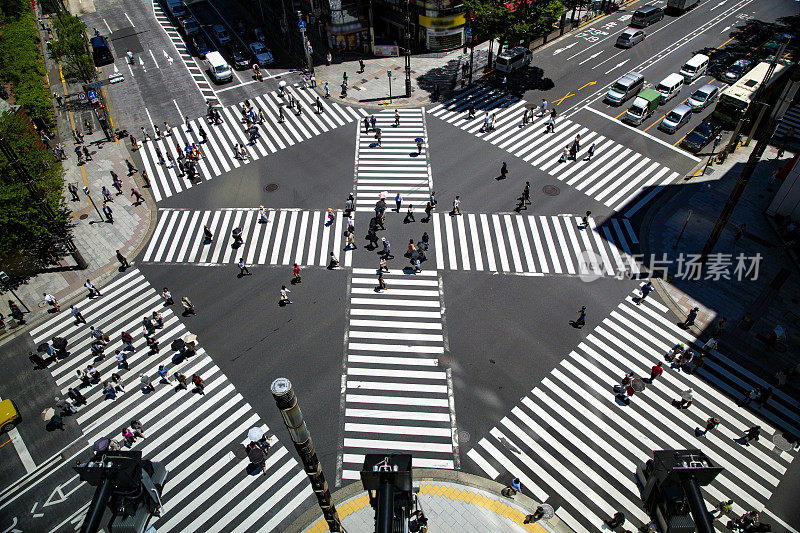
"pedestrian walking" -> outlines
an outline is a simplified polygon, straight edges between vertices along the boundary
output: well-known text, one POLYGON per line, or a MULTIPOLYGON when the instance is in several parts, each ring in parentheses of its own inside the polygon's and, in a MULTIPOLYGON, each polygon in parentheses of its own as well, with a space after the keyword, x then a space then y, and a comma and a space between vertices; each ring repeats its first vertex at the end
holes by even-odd
POLYGON ((213 234, 207 225, 204 224, 203 231, 205 240, 209 243, 213 242, 213 234))
POLYGON ((743 442, 743 444, 749 446, 750 441, 758 441, 760 437, 761 426, 754 426, 754 427, 747 429, 744 434, 741 438, 743 442))
POLYGON ((149 391, 151 392, 155 392, 155 388, 153 385, 149 376, 143 373, 140 373, 140 382, 141 382, 144 389, 149 391))
POLYGON ((87 322, 80 311, 77 305, 72 305, 71 308, 71 312, 76 321, 76 324, 82 323, 86 324, 87 322))
POLYGON ((389 272, 387 261, 385 257, 381 257, 379 261, 379 271, 382 271, 389 272))
POLYGON ((150 187, 151 185, 148 174, 146 170, 143 170, 141 175, 145 183, 145 187, 150 187))
POLYGON ((688 329, 689 327, 693 326, 699 312, 699 307, 693 307, 690 311, 682 325, 683 325, 684 329, 688 329))
POLYGON ((113 202, 113 199, 109 190, 104 186, 102 186, 101 190, 103 197, 103 201, 104 203, 109 202, 113 202))
POLYGON ((565 147, 563 150, 561 155, 559 159, 559 163, 564 163, 568 160, 569 154, 569 147, 565 147))
POLYGON ((375 116, 374 115, 370 115, 370 121, 371 129, 374 131, 378 130, 377 129, 376 124, 377 124, 377 120, 375 116))
POLYGON ((530 205, 532 204, 531 197, 531 191, 530 182, 528 181, 527 180, 522 194, 523 206, 530 205))
POLYGON ((205 144, 207 139, 207 134, 202 125, 198 125, 198 133, 202 140, 201 143, 205 144))
POLYGON ((773 395, 773 391, 772 387, 768 387, 765 389, 763 388, 759 390, 759 394, 758 403, 760 408, 763 408, 767 402, 771 399, 773 395))
POLYGON ((375 138, 377 142, 377 146, 380 147, 382 146, 381 141, 382 135, 381 130, 382 129, 378 128, 376 129, 375 130, 375 138))
POLYGON ((546 99, 542 99, 542 101, 540 105, 540 116, 543 117, 546 115, 548 103, 547 103, 546 99))
POLYGON ((143 425, 137 418, 131 421, 130 425, 132 432, 135 437, 141 437, 142 439, 146 439, 143 430, 143 425))
POLYGON ((326 81, 324 85, 325 98, 330 98, 330 94, 328 82, 326 81))
POLYGON ((554 116, 551 115, 548 119, 546 127, 546 133, 554 133, 555 131, 555 120, 554 116))
POLYGON ((329 261, 328 269, 332 269, 339 268, 340 264, 333 251, 331 251, 329 255, 330 258, 329 261))
POLYGON ((377 276, 378 280, 378 286, 376 287, 377 291, 384 291, 388 288, 383 275, 384 270, 383 269, 379 269, 377 276))
POLYGON ((761 393, 760 389, 756 388, 753 388, 746 392, 744 397, 740 404, 742 406, 746 406, 750 404, 753 400, 759 400, 761 393))
POLYGON ((691 406, 693 401, 693 392, 692 387, 681 392, 680 399, 678 402, 678 408, 687 408, 691 406))
POLYGON ((712 416, 706 420, 705 429, 701 429, 697 432, 699 436, 704 436, 710 431, 714 431, 719 425, 721 421, 717 418, 712 416))
POLYGON ((316 105, 318 114, 322 114, 323 112, 323 106, 321 101, 319 97, 316 97, 316 105))
POLYGON ((357 247, 355 241, 354 231, 347 231, 346 238, 346 243, 345 250, 349 250, 356 249, 357 247))
POLYGON ((164 305, 173 305, 174 301, 170 291, 169 291, 167 287, 164 287, 160 295, 161 297, 164 301, 164 305))
POLYGON ((653 383, 654 380, 663 374, 663 368, 661 362, 657 361, 653 367, 651 368, 651 372, 649 380, 650 383, 653 383))
POLYGON ((585 324, 586 310, 586 306, 582 306, 577 312, 578 316, 577 320, 574 321, 574 326, 579 329, 583 327, 585 324))
POLYGON ((88 291, 88 296, 89 298, 93 298, 95 296, 101 296, 100 292, 92 282, 91 282, 88 278, 84 284, 84 286, 88 291))
POLYGON ((501 167, 500 174, 501 179, 506 179, 508 173, 507 164, 504 160, 501 167))
POLYGON ((645 299, 654 289, 651 281, 649 281, 643 285, 640 290, 641 292, 641 297, 637 299, 636 304, 640 305, 645 299))
POLYGON ((301 271, 301 270, 300 266, 296 263, 294 263, 292 271, 293 276, 292 279, 292 283, 296 284, 302 282, 301 271))
POLYGON ((143 196, 136 188, 132 187, 131 190, 131 195, 132 199, 136 199, 133 205, 137 205, 143 202, 144 198, 143 196))
POLYGON ((251 273, 247 267, 244 261, 244 258, 240 258, 237 264, 240 270, 239 277, 242 277, 246 275, 251 275, 251 273))
POLYGON ((726 317, 722 317, 717 321, 715 322, 712 331, 712 337, 719 338, 721 333, 724 331, 726 324, 726 317))
POLYGON ((110 206, 106 205, 104 205, 102 209, 102 211, 106 218, 108 222, 112 223, 113 225, 113 211, 110 206))
POLYGON ((721 500, 714 509, 711 514, 714 515, 714 518, 720 518, 726 515, 731 511, 733 504, 733 500, 726 500, 728 501, 721 500))
POLYGON ((457 195, 454 200, 453 203, 453 215, 461 215, 460 206, 461 203, 460 196, 457 195))
POLYGON ((121 266, 122 269, 126 269, 130 266, 129 263, 125 257, 121 254, 120 250, 116 250, 116 257, 121 266))
POLYGON ((83 156, 84 154, 84 159, 87 161, 92 161, 92 158, 90 153, 87 147, 84 145, 82 148, 83 156))
POLYGON ((523 524, 535 523, 536 522, 545 516, 545 511, 543 506, 539 504, 533 514, 526 515, 523 524))
POLYGON ((118 361, 118 365, 127 370, 129 370, 129 365, 127 359, 127 353, 117 349, 115 351, 115 357, 118 361))
POLYGON ((619 511, 614 514, 612 518, 603 521, 610 529, 614 530, 624 525, 626 518, 624 512, 619 511))
POLYGON ((125 331, 121 331, 121 342, 125 345, 126 349, 133 352, 135 349, 133 345, 133 338, 131 334, 125 331))
POLYGON ((45 293, 44 294, 44 299, 45 303, 57 311, 61 311, 61 307, 62 306, 58 305, 58 300, 56 300, 56 297, 51 294, 45 293))
POLYGON ((400 116, 397 109, 395 109, 394 118, 394 126, 397 127, 400 125, 400 116))
POLYGON ((288 289, 287 289, 285 285, 282 285, 280 292, 280 299, 279 303, 284 304, 291 304, 293 303, 289 298, 287 293, 292 292, 288 289))
POLYGON ((396 208, 396 212, 399 213, 401 208, 402 202, 402 197, 400 193, 398 192, 395 197, 396 208))
POLYGON ((78 201, 81 199, 79 198, 77 185, 73 183, 69 183, 67 187, 72 196, 72 201, 78 201))
POLYGON ((394 258, 394 257, 391 253, 391 246, 389 241, 384 237, 380 240, 382 241, 383 249, 382 254, 385 259, 389 260, 394 258))
POLYGON ((589 148, 587 152, 587 156, 585 160, 590 161, 595 151, 595 143, 592 143, 589 148))
POLYGON ((405 220, 406 223, 411 222, 415 222, 415 219, 413 211, 413 204, 409 204, 405 220))
POLYGON ((587 210, 582 218, 582 223, 583 229, 585 229, 589 227, 589 219, 591 215, 591 211, 587 210))

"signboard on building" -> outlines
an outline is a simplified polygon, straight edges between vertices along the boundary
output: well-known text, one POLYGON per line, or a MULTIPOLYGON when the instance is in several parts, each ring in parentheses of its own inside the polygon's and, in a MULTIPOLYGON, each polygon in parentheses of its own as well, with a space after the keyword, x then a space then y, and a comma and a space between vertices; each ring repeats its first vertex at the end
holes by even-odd
POLYGON ((374 55, 382 57, 395 57, 399 56, 399 46, 395 45, 381 45, 375 44, 373 50, 374 55))

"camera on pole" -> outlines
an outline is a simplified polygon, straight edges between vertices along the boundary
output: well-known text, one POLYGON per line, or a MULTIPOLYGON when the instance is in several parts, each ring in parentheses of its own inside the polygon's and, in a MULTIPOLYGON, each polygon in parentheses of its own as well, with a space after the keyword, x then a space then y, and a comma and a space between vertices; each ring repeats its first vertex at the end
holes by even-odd
POLYGON ((364 489, 368 492, 371 505, 375 512, 375 533, 391 533, 395 531, 407 531, 406 526, 413 513, 414 502, 412 468, 412 456, 408 454, 366 454, 360 475, 364 489))
MULTIPOLYGON (((78 461, 74 468, 81 480, 97 488, 94 495, 81 528, 81 533, 94 533, 100 529, 102 520, 107 509, 111 511, 111 517, 108 523, 108 530, 114 533, 143 533, 152 517, 161 515, 162 507, 161 496, 168 472, 162 463, 142 459, 142 451, 110 451, 105 443, 103 451, 98 451, 92 459, 86 462, 78 461)), ((102 438, 95 446, 101 444, 102 438)))

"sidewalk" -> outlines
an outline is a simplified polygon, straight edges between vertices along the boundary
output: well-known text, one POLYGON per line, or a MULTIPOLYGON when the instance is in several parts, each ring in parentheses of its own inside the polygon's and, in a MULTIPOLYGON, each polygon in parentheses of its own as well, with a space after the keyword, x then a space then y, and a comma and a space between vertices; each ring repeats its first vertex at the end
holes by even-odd
MULTIPOLYGON (((60 141, 68 157, 63 163, 65 170, 65 202, 72 212, 73 240, 89 266, 84 270, 77 270, 70 255, 63 256, 58 264, 35 274, 13 290, 30 311, 25 313, 26 323, 21 327, 9 318, 5 330, 0 330, 0 340, 30 328, 49 314, 48 306, 43 302, 43 293, 53 294, 59 301, 63 313, 69 313, 70 304, 85 300, 86 290, 82 284, 89 278, 99 289, 120 272, 115 253, 117 249, 130 261, 145 244, 151 225, 155 220, 156 207, 139 173, 128 176, 125 160, 131 158, 123 142, 107 142, 98 123, 94 121, 93 133, 89 135, 82 125, 90 111, 70 111, 65 103, 64 107, 56 109, 56 135, 51 142, 51 147, 60 141), (114 201, 109 204, 113 212, 114 224, 102 221, 82 190, 84 186, 88 187, 99 211, 102 213, 103 201, 101 190, 103 184, 111 191, 114 201), (85 143, 93 159, 80 166, 77 165, 72 134, 73 127, 84 133, 85 143), (111 171, 116 172, 123 184, 123 195, 118 195, 112 185, 111 171), (80 200, 73 201, 66 187, 71 182, 78 187, 80 200), (130 193, 133 186, 146 198, 143 203, 134 203, 130 193)), ((80 84, 72 84, 62 79, 58 66, 45 53, 45 61, 51 92, 61 95, 80 92, 80 84)), ((0 311, 8 317, 8 299, 13 298, 12 294, 4 292, 0 304, 0 311)), ((43 45, 47 37, 41 26, 47 20, 40 20, 39 28, 43 45)), ((113 119, 113 101, 109 105, 113 119)))
MULTIPOLYGON (((410 99, 405 97, 405 57, 375 57, 363 58, 365 68, 363 73, 359 73, 358 59, 349 57, 334 57, 330 65, 315 65, 316 90, 320 95, 324 95, 324 84, 328 81, 331 100, 349 105, 366 106, 417 107, 431 103, 434 84, 438 85, 442 99, 461 86, 462 65, 469 63, 470 53, 463 54, 463 48, 446 53, 413 55, 411 59, 411 73, 412 91, 410 99), (344 72, 348 78, 348 90, 346 98, 341 96, 341 86, 344 72), (388 71, 392 72, 391 87, 392 99, 389 98, 389 82, 388 71)), ((473 83, 479 79, 487 62, 489 41, 475 46, 473 83)))
MULTIPOLYGON (((572 533, 570 529, 557 517, 529 524, 522 524, 525 516, 534 512, 538 504, 523 494, 518 494, 512 498, 502 497, 499 492, 505 487, 499 483, 467 473, 447 470, 414 468, 413 473, 415 485, 419 487, 418 495, 421 507, 428 519, 429 533, 475 533, 489 531, 500 533, 534 532, 541 533, 572 533)), ((371 533, 375 530, 374 511, 360 481, 356 481, 332 494, 343 529, 350 533, 371 533)), ((302 515, 286 530, 290 533, 321 533, 329 530, 318 507, 314 506, 302 515)))
MULTIPOLYGON (((707 332, 703 338, 711 338, 715 322, 725 316, 726 326, 718 336, 719 352, 736 354, 740 363, 770 383, 775 383, 775 375, 778 370, 800 363, 800 315, 797 310, 800 293, 798 266, 789 255, 764 213, 781 183, 772 181, 774 173, 795 155, 788 152, 779 160, 776 147, 768 146, 710 257, 708 266, 714 261, 714 254, 724 261, 731 261, 724 267, 732 279, 709 279, 706 271, 702 280, 684 279, 678 275, 677 262, 701 251, 728 197, 755 145, 755 140, 748 147, 741 147, 722 164, 711 167, 710 172, 678 185, 675 194, 665 194, 664 199, 651 208, 642 229, 646 258, 666 256, 670 266, 670 276, 654 284, 679 317, 685 317, 692 307, 700 308, 696 327, 707 332), (746 265, 750 268, 753 256, 761 255, 757 279, 739 279, 736 270, 740 253, 748 259, 746 265), (787 345, 784 349, 768 347, 763 341, 778 324, 784 326, 788 332, 787 345), (744 233, 737 241, 736 231, 743 224, 747 224, 744 233), (685 223, 685 232, 679 237, 685 223)), ((783 386, 800 394, 800 385, 796 378, 783 386)))

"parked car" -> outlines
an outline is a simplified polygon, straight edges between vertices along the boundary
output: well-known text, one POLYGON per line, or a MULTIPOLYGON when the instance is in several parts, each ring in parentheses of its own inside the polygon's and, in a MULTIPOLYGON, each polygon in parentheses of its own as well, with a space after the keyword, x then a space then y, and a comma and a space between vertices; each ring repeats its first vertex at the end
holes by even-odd
POLYGON ((221 24, 213 25, 214 34, 217 40, 221 44, 228 44, 231 40, 231 36, 227 29, 221 24))
POLYGON ((228 56, 234 68, 238 70, 244 70, 250 68, 252 65, 250 54, 237 45, 229 46, 228 56))
POLYGON ((709 84, 705 84, 694 92, 689 98, 686 103, 696 112, 699 112, 716 100, 719 94, 719 88, 714 85, 709 84))
POLYGON ((254 57, 259 66, 266 66, 273 63, 274 59, 271 53, 259 40, 250 44, 249 47, 254 57))
POLYGON ((739 59, 731 65, 721 74, 721 78, 728 83, 733 83, 740 79, 746 72, 750 70, 752 63, 751 61, 744 59, 739 59))
POLYGON ((194 18, 188 17, 180 20, 180 26, 184 33, 188 36, 192 36, 201 33, 201 28, 198 22, 194 18))
POLYGON ((684 125, 691 119, 693 113, 692 108, 685 104, 680 104, 672 110, 664 117, 659 125, 659 129, 671 134, 674 133, 684 125))
POLYGON ((205 36, 199 33, 192 37, 190 41, 191 45, 195 52, 197 56, 201 58, 205 58, 206 54, 214 50, 209 44, 205 36))
POLYGON ((721 130, 721 126, 715 121, 707 119, 693 129, 681 142, 681 147, 689 151, 694 153, 698 152, 718 135, 721 130))
POLYGON ((644 30, 629 27, 622 32, 616 42, 616 46, 624 48, 630 48, 637 44, 645 39, 646 34, 644 30))
POLYGON ((774 54, 780 47, 783 42, 791 40, 794 37, 790 34, 777 34, 772 39, 761 46, 761 50, 769 55, 774 54))

